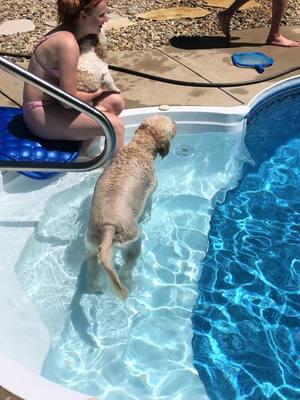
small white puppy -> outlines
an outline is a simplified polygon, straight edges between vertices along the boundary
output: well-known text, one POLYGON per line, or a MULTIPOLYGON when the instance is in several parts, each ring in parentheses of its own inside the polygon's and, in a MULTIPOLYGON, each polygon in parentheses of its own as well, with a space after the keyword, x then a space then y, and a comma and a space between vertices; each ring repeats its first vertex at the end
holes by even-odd
POLYGON ((109 71, 107 62, 105 60, 105 37, 104 32, 100 32, 99 44, 98 41, 98 37, 94 35, 90 35, 84 38, 80 43, 80 55, 77 70, 78 70, 77 89, 86 92, 94 92, 100 88, 109 91, 120 93, 119 89, 115 84, 109 71))

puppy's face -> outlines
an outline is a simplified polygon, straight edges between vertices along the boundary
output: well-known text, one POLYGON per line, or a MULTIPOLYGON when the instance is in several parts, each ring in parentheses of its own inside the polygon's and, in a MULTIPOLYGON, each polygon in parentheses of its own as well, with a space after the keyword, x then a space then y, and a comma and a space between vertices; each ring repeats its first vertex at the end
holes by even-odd
POLYGON ((162 158, 166 156, 169 152, 170 144, 171 139, 175 136, 176 132, 176 125, 174 121, 170 117, 161 115, 154 115, 144 120, 143 125, 145 129, 150 128, 151 134, 155 137, 157 144, 157 150, 159 154, 162 158))
POLYGON ((86 36, 79 41, 80 52, 83 53, 85 53, 89 51, 94 51, 96 46, 98 42, 98 38, 97 35, 91 34, 86 36))

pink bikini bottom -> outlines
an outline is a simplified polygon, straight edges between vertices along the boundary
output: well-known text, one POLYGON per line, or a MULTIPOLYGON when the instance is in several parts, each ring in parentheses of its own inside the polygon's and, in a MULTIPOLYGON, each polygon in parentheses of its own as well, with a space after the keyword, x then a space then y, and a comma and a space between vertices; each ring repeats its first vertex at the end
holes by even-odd
POLYGON ((23 104, 23 111, 26 112, 37 108, 44 107, 50 104, 53 104, 53 102, 49 101, 41 100, 37 100, 39 101, 33 101, 27 102, 23 104))

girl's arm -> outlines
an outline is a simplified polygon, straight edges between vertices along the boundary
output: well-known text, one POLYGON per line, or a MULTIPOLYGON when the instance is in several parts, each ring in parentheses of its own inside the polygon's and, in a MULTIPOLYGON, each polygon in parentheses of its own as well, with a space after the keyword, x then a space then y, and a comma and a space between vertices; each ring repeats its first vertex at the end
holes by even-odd
POLYGON ((103 93, 103 89, 101 88, 100 88, 94 92, 85 92, 77 91, 76 96, 77 97, 83 101, 88 102, 86 103, 91 103, 92 101, 103 93))
MULTIPOLYGON (((90 93, 77 91, 76 84, 77 86, 77 68, 80 52, 78 44, 72 33, 66 31, 58 44, 58 67, 60 76, 59 78, 60 88, 70 94, 77 97, 84 102, 91 103, 93 99, 99 96, 103 91, 100 87, 96 92, 90 93)), ((69 108, 69 105, 64 107, 69 108)))

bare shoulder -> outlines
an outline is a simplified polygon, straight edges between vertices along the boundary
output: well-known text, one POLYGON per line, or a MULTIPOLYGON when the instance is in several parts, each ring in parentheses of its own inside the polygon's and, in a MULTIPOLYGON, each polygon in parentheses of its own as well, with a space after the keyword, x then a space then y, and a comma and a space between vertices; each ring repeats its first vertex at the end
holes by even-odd
POLYGON ((73 52, 77 53, 79 51, 79 47, 77 42, 74 36, 71 32, 65 31, 60 31, 51 37, 52 41, 53 44, 60 53, 64 52, 68 53, 73 52))

